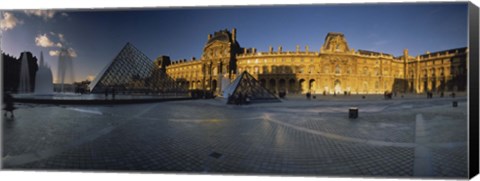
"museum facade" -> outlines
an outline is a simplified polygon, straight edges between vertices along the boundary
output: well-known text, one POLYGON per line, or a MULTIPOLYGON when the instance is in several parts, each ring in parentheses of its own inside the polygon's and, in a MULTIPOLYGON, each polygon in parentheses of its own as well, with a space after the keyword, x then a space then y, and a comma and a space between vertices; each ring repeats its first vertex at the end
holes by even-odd
POLYGON ((219 95, 227 84, 242 72, 246 71, 252 75, 266 88, 275 93, 284 92, 290 94, 304 94, 308 92, 316 94, 342 94, 346 93, 357 94, 382 94, 386 91, 391 92, 402 92, 421 93, 429 91, 435 92, 448 91, 465 91, 467 86, 467 47, 434 52, 427 52, 421 55, 413 56, 409 54, 407 49, 403 50, 403 55, 396 57, 390 54, 365 50, 355 50, 348 45, 345 35, 341 33, 328 33, 323 44, 320 48, 310 49, 309 45, 302 48, 297 45, 295 51, 284 51, 281 46, 276 48, 270 47, 268 52, 257 52, 256 48, 247 48, 241 47, 236 38, 237 34, 236 29, 222 30, 209 35, 200 59, 181 60, 171 61, 168 57, 162 56, 155 60, 156 67, 163 70, 180 86, 186 89, 212 90, 219 95))

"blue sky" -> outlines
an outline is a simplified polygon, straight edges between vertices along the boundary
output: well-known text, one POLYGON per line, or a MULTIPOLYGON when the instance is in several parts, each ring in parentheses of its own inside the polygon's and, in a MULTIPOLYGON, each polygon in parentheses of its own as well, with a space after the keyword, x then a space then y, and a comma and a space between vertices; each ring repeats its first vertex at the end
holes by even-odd
POLYGON ((56 71, 57 51, 62 47, 68 48, 75 57, 74 61, 76 80, 84 80, 89 76, 96 76, 101 69, 114 58, 127 41, 132 43, 152 60, 161 55, 168 55, 174 60, 195 57, 200 57, 208 34, 223 29, 237 28, 237 39, 242 47, 254 47, 261 51, 268 51, 269 46, 277 47, 281 45, 285 51, 294 50, 297 44, 303 48, 308 44, 311 50, 319 51, 327 32, 343 32, 350 46, 356 50, 361 49, 390 53, 396 56, 402 55, 403 49, 408 48, 411 55, 415 55, 442 50, 467 46, 467 3, 420 3, 413 4, 323 5, 219 7, 209 8, 177 8, 122 10, 106 10, 4 11, 2 11, 2 51, 18 57, 22 51, 30 51, 38 56, 43 50, 46 61, 52 66, 54 75, 56 71))

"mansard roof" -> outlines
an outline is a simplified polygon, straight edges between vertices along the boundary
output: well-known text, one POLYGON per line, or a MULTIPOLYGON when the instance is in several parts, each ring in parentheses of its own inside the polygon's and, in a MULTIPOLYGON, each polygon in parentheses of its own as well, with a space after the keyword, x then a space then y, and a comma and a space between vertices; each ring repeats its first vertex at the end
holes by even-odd
POLYGON ((453 49, 445 50, 434 52, 423 54, 420 55, 421 58, 426 58, 430 55, 428 54, 433 55, 438 54, 443 55, 448 53, 449 54, 461 53, 465 53, 467 51, 467 47, 463 47, 461 48, 457 48, 453 49))
POLYGON ((227 43, 232 41, 232 36, 230 32, 229 31, 225 29, 226 30, 221 30, 217 32, 214 33, 211 39, 208 40, 207 44, 209 44, 215 41, 227 42, 227 43))
POLYGON ((368 50, 363 50, 359 49, 358 52, 359 54, 364 55, 379 55, 384 54, 382 55, 392 56, 392 54, 385 53, 381 52, 377 52, 368 50))

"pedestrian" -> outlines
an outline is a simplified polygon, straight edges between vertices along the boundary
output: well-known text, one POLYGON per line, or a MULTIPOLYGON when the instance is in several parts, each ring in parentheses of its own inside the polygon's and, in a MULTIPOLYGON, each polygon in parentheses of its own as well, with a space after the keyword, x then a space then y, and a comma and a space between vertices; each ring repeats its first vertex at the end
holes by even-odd
POLYGON ((5 111, 4 116, 6 117, 8 112, 10 112, 11 116, 9 117, 13 118, 14 117, 14 113, 13 112, 16 108, 14 106, 14 101, 12 95, 9 93, 5 93, 4 96, 5 105, 4 109, 5 111))
POLYGON ((241 93, 239 93, 238 100, 238 104, 236 105, 240 104, 243 104, 243 94, 241 93))
POLYGON ((105 99, 108 99, 109 92, 108 88, 109 90, 108 86, 106 89, 105 87, 105 99))
POLYGON ((115 88, 113 86, 111 92, 112 90, 112 100, 116 99, 115 98, 115 88))

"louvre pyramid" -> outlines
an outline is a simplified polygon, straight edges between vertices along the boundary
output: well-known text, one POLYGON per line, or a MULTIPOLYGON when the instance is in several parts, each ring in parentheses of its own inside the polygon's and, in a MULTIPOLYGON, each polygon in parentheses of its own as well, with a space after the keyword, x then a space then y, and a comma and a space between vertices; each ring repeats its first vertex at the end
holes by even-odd
POLYGON ((144 54, 134 46, 130 43, 127 43, 118 54, 100 73, 92 82, 89 86, 92 93, 96 93, 103 92, 110 87, 114 87, 118 91, 131 93, 134 92, 147 92, 152 90, 152 74, 155 68, 153 62, 144 54))
MULTIPOLYGON (((270 101, 277 102, 281 101, 275 95, 261 85, 252 75, 245 71, 240 75, 224 90, 223 95, 224 97, 229 98, 229 96, 237 97, 241 96, 239 95, 241 94, 243 98, 246 94, 249 96, 252 103, 270 101)), ((234 102, 227 102, 227 104, 231 104, 234 102)))
POLYGON ((159 68, 154 68, 151 75, 146 81, 146 86, 149 87, 151 92, 162 93, 186 93, 188 92, 188 88, 180 86, 181 85, 177 84, 175 80, 169 76, 167 74, 165 71, 159 68))

